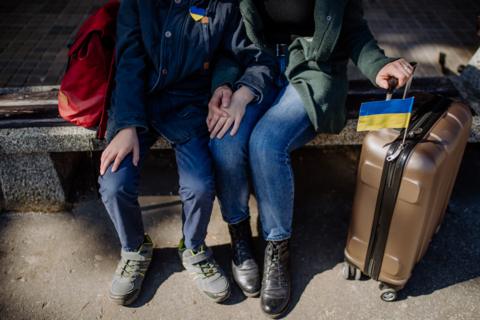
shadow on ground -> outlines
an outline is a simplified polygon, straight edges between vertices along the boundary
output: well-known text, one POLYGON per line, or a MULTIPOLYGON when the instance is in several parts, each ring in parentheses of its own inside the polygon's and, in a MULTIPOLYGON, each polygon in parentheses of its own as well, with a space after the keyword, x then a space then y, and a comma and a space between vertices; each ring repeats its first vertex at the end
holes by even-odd
MULTIPOLYGON (((47 310, 49 304, 56 306, 67 304, 70 287, 74 282, 80 301, 86 300, 78 312, 103 315, 110 309, 114 316, 117 312, 104 298, 120 253, 118 239, 103 207, 98 200, 80 201, 72 213, 59 215, 19 214, 0 214, 0 284, 5 290, 0 295, 0 311, 21 318, 33 314, 38 315, 47 310), (51 301, 35 305, 39 292, 51 297, 51 301), (60 298, 52 292, 63 292, 65 297, 60 298)), ((298 315, 299 310, 316 310, 311 301, 330 302, 325 295, 333 295, 341 301, 343 292, 358 304, 370 301, 365 297, 377 295, 368 281, 345 283, 339 273, 335 276, 342 261, 354 190, 356 169, 360 148, 326 149, 305 149, 295 153, 293 159, 296 177, 296 192, 292 257, 293 288, 291 308, 286 316, 298 315)), ((424 259, 417 265, 409 282, 400 295, 400 300, 428 296, 441 290, 480 277, 480 187, 480 146, 470 145, 467 150, 446 218, 440 231, 434 238, 424 259)), ((177 254, 176 244, 181 235, 180 203, 177 196, 158 197, 149 195, 170 194, 176 183, 175 167, 168 161, 158 161, 157 154, 146 167, 146 182, 142 187, 145 228, 154 238, 156 245, 152 267, 147 275, 143 292, 131 309, 140 313, 160 305, 165 308, 168 304, 160 304, 167 294, 173 299, 184 299, 177 307, 190 302, 188 276, 179 275, 183 269, 177 254)), ((224 267, 231 281, 229 238, 216 206, 209 230, 209 242, 220 265, 224 267)), ((233 295, 226 305, 254 305, 258 303, 245 298, 234 285, 233 295)), ((396 306, 396 312, 403 302, 395 304, 370 305, 370 310, 379 309, 387 315, 396 306)), ((255 241, 259 261, 263 260, 264 242, 256 236, 255 241)), ((57 318, 70 314, 68 309, 56 308, 50 315, 57 318)), ((252 210, 254 227, 259 228, 256 211, 252 210)))

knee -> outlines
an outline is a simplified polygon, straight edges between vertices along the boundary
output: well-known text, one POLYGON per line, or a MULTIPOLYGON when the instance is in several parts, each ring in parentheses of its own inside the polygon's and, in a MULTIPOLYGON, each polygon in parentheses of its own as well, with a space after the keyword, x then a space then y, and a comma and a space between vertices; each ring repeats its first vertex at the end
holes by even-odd
POLYGON ((237 136, 231 137, 229 134, 222 139, 212 139, 210 143, 210 148, 213 159, 217 168, 231 169, 238 168, 247 163, 248 158, 247 156, 248 144, 248 140, 244 140, 237 136))
POLYGON ((179 193, 182 197, 182 200, 193 200, 200 203, 205 202, 213 202, 215 195, 215 190, 214 181, 213 177, 209 178, 203 178, 201 179, 197 178, 193 178, 186 182, 181 185, 179 193))
POLYGON ((137 191, 135 186, 133 177, 130 177, 128 173, 122 170, 112 173, 110 169, 104 175, 99 177, 99 191, 104 202, 113 201, 122 197, 137 197, 137 191))
POLYGON ((268 163, 277 155, 281 152, 280 147, 275 143, 274 139, 268 139, 266 135, 261 131, 254 130, 250 139, 249 144, 249 148, 250 160, 253 166, 255 164, 268 163))

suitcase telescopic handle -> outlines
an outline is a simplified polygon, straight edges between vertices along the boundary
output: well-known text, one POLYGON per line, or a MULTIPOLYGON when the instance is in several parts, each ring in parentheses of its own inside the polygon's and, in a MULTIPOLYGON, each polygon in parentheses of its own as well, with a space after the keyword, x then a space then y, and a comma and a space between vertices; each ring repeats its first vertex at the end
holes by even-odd
POLYGON ((388 82, 388 86, 386 100, 391 100, 393 96, 393 94, 395 90, 398 85, 398 79, 395 77, 390 77, 387 82, 388 82))
MULTIPOLYGON (((395 90, 398 86, 398 80, 397 78, 392 76, 387 81, 388 83, 388 87, 386 96, 386 100, 391 100, 393 96, 393 94, 395 90)), ((410 62, 410 64, 413 68, 412 76, 410 78, 405 86, 404 94, 403 95, 403 99, 405 99, 407 95, 410 88, 417 65, 417 62, 410 62)))

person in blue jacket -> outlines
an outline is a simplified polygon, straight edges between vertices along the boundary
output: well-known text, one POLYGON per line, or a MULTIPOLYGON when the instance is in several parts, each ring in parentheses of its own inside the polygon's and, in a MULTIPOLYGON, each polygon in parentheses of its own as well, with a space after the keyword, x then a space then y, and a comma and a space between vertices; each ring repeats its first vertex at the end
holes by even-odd
POLYGON ((182 208, 182 240, 178 250, 184 267, 188 270, 199 289, 215 302, 224 301, 230 294, 229 284, 223 272, 214 259, 211 250, 204 244, 215 194, 213 162, 209 146, 210 139, 206 122, 211 88, 211 68, 220 52, 229 56, 242 66, 243 72, 239 79, 231 84, 234 94, 224 101, 229 104, 228 115, 224 114, 217 134, 221 135, 231 128, 234 136, 240 124, 252 127, 274 98, 275 59, 248 39, 237 1, 197 0, 123 0, 119 11, 117 27, 116 75, 107 131, 108 145, 102 155, 99 182, 102 199, 119 236, 122 248, 120 261, 113 278, 110 294, 112 300, 123 305, 131 304, 139 295, 142 283, 152 257, 153 243, 149 236, 145 234, 138 198, 139 173, 142 162, 151 145, 155 142, 158 136, 163 136, 172 143, 177 160, 182 208))

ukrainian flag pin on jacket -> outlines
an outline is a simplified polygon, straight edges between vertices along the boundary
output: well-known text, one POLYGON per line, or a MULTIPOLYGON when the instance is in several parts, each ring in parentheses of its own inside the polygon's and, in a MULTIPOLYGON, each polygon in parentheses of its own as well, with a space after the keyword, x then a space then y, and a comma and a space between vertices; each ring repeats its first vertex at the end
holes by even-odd
POLYGON ((196 6, 192 6, 191 8, 190 6, 190 14, 193 19, 197 22, 202 20, 206 15, 206 9, 197 7, 196 6))

